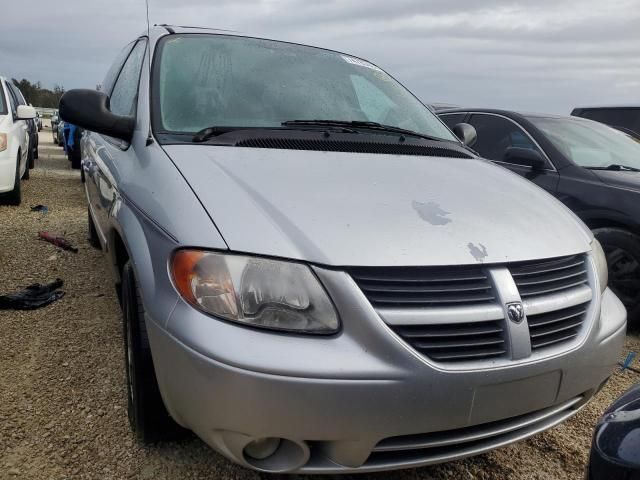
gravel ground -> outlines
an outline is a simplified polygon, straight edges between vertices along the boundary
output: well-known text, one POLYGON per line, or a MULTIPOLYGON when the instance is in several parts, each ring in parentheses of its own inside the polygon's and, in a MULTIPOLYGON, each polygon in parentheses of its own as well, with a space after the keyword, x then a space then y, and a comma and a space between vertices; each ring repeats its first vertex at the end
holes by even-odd
MULTIPOLYGON (((60 148, 52 144, 50 129, 44 129, 40 136, 40 158, 30 180, 24 183, 24 201, 21 207, 0 206, 0 292, 12 291, 34 282, 45 282, 59 277, 65 280, 66 297, 51 306, 31 312, 0 311, 0 479, 257 479, 266 477, 231 464, 195 438, 151 447, 141 447, 130 432, 126 417, 126 400, 120 314, 106 263, 101 253, 91 248, 87 241, 86 205, 78 172, 70 170, 60 148), (64 234, 79 247, 79 254, 63 252, 35 237, 40 229, 64 234), (48 215, 30 212, 29 207, 41 203, 50 208, 48 215)), ((550 479, 581 478, 587 458, 592 428, 603 409, 634 382, 640 381, 640 376, 632 372, 617 372, 601 393, 578 415, 562 425, 529 440, 482 456, 434 467, 373 475, 360 475, 357 479, 437 479, 460 478, 498 479, 550 479)), ((638 332, 629 335, 626 349, 640 349, 638 332)))

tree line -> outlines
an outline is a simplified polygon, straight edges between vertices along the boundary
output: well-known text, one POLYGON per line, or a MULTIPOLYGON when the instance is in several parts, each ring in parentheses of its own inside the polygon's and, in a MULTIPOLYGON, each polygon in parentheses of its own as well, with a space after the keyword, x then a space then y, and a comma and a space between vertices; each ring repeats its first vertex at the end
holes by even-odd
POLYGON ((28 103, 36 107, 53 108, 58 108, 59 102, 61 97, 65 91, 63 87, 59 85, 54 86, 53 90, 43 88, 40 82, 31 83, 30 81, 26 79, 18 80, 13 77, 12 81, 20 90, 28 103))

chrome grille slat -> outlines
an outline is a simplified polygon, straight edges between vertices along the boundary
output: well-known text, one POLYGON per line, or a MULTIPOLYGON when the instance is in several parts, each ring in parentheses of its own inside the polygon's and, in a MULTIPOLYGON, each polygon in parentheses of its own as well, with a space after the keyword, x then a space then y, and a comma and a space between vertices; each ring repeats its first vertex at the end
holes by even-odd
POLYGON ((485 346, 490 346, 498 344, 504 344, 504 340, 498 339, 469 338, 464 340, 462 339, 451 341, 442 342, 436 341, 426 341, 419 339, 413 342, 414 347, 420 349, 452 349, 485 346))
POLYGON ((487 326, 476 326, 452 328, 445 328, 441 329, 417 328, 413 330, 401 327, 397 328, 398 333, 403 337, 412 338, 426 338, 449 337, 454 337, 474 335, 481 335, 501 333, 503 328, 489 325, 487 326))
POLYGON ((553 259, 540 262, 527 262, 526 264, 514 265, 510 267, 510 269, 514 278, 530 275, 534 275, 572 268, 585 264, 584 259, 579 256, 574 256, 567 258, 553 259))
POLYGON ((566 272, 561 275, 553 275, 545 274, 545 276, 541 276, 533 280, 518 280, 517 285, 524 286, 542 284, 557 281, 569 279, 571 278, 585 275, 587 273, 586 269, 582 268, 573 272, 566 272))
POLYGON ((543 326, 567 320, 585 314, 587 311, 586 307, 580 307, 576 309, 561 310, 560 312, 551 312, 550 314, 534 316, 530 317, 529 322, 529 326, 530 328, 543 326))
POLYGON ((520 292, 522 298, 547 294, 570 289, 574 287, 579 286, 585 284, 586 280, 585 278, 584 280, 571 282, 572 283, 564 283, 561 285, 550 287, 542 287, 537 289, 528 287, 519 288, 520 292))
POLYGON ((506 345, 504 335, 504 328, 501 321, 482 322, 436 325, 407 325, 394 327, 394 331, 398 334, 416 350, 435 360, 444 361, 459 361, 471 359, 490 358, 506 354, 506 345))
POLYGON ((370 284, 364 282, 360 284, 361 289, 366 292, 389 292, 412 293, 450 293, 470 291, 483 291, 490 290, 486 283, 464 284, 453 284, 448 286, 443 284, 428 285, 417 285, 417 281, 407 285, 370 284))
POLYGON ((557 333, 567 330, 574 329, 582 324, 582 319, 579 319, 567 324, 554 325, 550 328, 542 329, 538 329, 530 333, 531 338, 533 339, 557 333))
POLYGON ((571 340, 579 334, 576 332, 570 332, 572 333, 557 336, 553 338, 549 338, 543 341, 536 340, 532 340, 532 349, 536 349, 553 345, 563 342, 571 340))
POLYGON ((373 293, 369 291, 367 296, 372 303, 377 304, 390 304, 395 305, 399 304, 412 305, 418 304, 425 305, 450 304, 464 304, 486 302, 496 299, 493 295, 481 294, 450 295, 422 295, 414 293, 407 295, 399 295, 400 292, 384 293, 379 292, 373 293))
POLYGON ((584 256, 572 256, 522 264, 509 265, 509 269, 523 299, 570 290, 588 283, 588 275, 584 256))
POLYGON ((588 310, 588 302, 580 305, 568 307, 563 309, 536 315, 527 316, 529 328, 532 350, 553 346, 563 342, 569 341, 577 337, 584 323, 588 310))
POLYGON ((465 352, 457 353, 452 352, 442 353, 434 351, 429 351, 428 356, 436 360, 445 361, 452 361, 473 359, 477 359, 481 358, 484 359, 502 355, 506 353, 506 349, 502 348, 489 348, 485 349, 471 350, 465 352))

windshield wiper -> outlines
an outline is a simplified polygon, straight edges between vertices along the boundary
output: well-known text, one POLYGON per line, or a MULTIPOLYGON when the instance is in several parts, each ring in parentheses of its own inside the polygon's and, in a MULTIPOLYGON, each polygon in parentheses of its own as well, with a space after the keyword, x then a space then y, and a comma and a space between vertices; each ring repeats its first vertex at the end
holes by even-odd
POLYGON ((595 170, 618 171, 623 171, 640 172, 640 169, 619 164, 610 164, 610 165, 603 167, 585 167, 588 169, 595 170))
POLYGON ((299 126, 316 126, 339 127, 346 127, 366 129, 382 131, 394 133, 436 141, 447 141, 444 139, 431 136, 403 128, 377 123, 379 122, 360 121, 326 120, 292 120, 288 121, 282 122, 282 126, 292 127, 299 126))
POLYGON ((203 129, 197 132, 193 137, 192 141, 200 143, 208 140, 213 137, 227 133, 231 131, 236 130, 236 128, 230 127, 211 126, 203 129))

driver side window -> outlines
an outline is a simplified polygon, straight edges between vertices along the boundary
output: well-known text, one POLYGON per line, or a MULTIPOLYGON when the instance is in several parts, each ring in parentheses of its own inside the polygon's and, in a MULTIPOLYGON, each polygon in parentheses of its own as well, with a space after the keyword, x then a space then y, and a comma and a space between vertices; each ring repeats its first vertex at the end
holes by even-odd
POLYGON ((496 115, 480 114, 473 114, 469 122, 472 125, 476 128, 478 138, 476 143, 473 147, 481 156, 487 159, 495 161, 503 161, 507 148, 512 147, 526 148, 542 153, 527 134, 515 123, 505 118, 496 115))
POLYGON ((140 74, 146 48, 146 41, 140 40, 133 49, 122 69, 115 84, 110 97, 110 108, 111 112, 117 115, 130 116, 135 116, 136 110, 136 104, 140 74))

